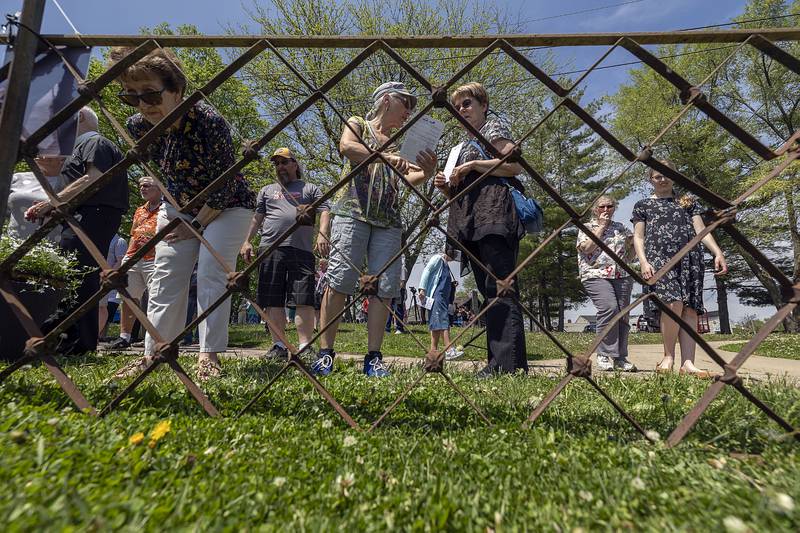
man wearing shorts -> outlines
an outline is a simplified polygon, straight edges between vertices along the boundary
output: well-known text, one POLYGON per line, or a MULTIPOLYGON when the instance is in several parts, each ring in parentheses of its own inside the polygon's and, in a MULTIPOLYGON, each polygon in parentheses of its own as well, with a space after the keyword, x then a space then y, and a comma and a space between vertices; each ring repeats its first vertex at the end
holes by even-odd
MULTIPOLYGON (((145 203, 137 208, 132 219, 130 244, 121 263, 126 262, 154 236, 156 232, 157 215, 161 204, 161 194, 152 177, 145 176, 139 179, 139 191, 145 203)), ((149 288, 150 282, 154 269, 155 247, 153 247, 138 261, 131 268, 128 272, 128 283, 127 290, 133 299, 140 302, 143 295, 149 288)), ((121 306, 120 317, 120 337, 107 347, 111 350, 119 350, 129 348, 131 341, 131 333, 136 319, 127 303, 123 301, 121 306)))
MULTIPOLYGON (((320 217, 320 231, 315 244, 312 248, 314 225, 299 226, 260 264, 257 303, 268 312, 270 320, 268 327, 274 343, 266 357, 286 358, 288 354, 287 348, 281 340, 285 331, 286 318, 285 307, 292 307, 296 309, 295 319, 298 333, 300 351, 314 352, 310 344, 315 324, 315 261, 313 250, 326 257, 329 249, 328 240, 330 225, 329 205, 327 201, 319 205, 320 217)), ((260 229, 260 238, 259 254, 279 240, 284 233, 296 222, 297 206, 313 203, 324 195, 316 185, 302 181, 302 171, 293 153, 287 148, 278 148, 270 158, 276 169, 277 182, 263 187, 258 195, 255 213, 251 223, 247 239, 240 250, 245 262, 251 262, 255 254, 250 241, 260 229)))

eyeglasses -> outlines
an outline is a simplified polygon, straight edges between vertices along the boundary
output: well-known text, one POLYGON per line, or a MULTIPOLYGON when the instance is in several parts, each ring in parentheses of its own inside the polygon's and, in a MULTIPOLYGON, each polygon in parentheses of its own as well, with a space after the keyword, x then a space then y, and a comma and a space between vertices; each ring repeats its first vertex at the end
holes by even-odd
POLYGON ((275 167, 288 165, 291 162, 296 162, 292 159, 287 159, 283 158, 281 159, 276 159, 272 161, 275 167))
POLYGON ((412 110, 413 106, 411 100, 407 97, 403 95, 397 94, 396 93, 392 95, 400 100, 404 106, 407 110, 412 110))
POLYGON ((598 204, 597 209, 615 209, 616 206, 614 205, 599 205, 598 204))
POLYGON ((462 109, 468 109, 472 107, 473 101, 472 99, 468 98, 463 100, 459 103, 458 103, 453 106, 459 111, 462 109))
POLYGON ((150 91, 142 93, 129 93, 121 92, 117 94, 118 98, 124 103, 133 107, 138 107, 142 101, 143 102, 149 105, 159 105, 163 102, 162 93, 167 89, 165 88, 158 91, 150 91))

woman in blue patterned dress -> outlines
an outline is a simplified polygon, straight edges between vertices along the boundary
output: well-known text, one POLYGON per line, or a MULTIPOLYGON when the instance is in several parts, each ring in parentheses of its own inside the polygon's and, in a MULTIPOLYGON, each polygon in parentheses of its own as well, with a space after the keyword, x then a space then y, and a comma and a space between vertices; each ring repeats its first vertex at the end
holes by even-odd
MULTIPOLYGON (((634 224, 634 247, 641 266, 642 277, 647 280, 675 256, 679 250, 706 227, 702 218, 703 208, 690 196, 675 200, 672 180, 654 170, 650 170, 649 180, 654 189, 653 197, 638 201, 634 206, 632 220, 634 224)), ((654 293, 685 321, 696 327, 698 314, 704 312, 703 294, 704 263, 702 250, 699 244, 693 248, 669 271, 650 288, 654 293)), ((664 357, 656 368, 657 372, 670 372, 674 364, 676 342, 680 339, 681 355, 680 373, 705 378, 711 377, 710 373, 696 367, 694 363, 696 344, 692 337, 665 314, 661 313, 661 330, 664 349, 664 357)), ((710 233, 703 238, 702 242, 714 256, 715 275, 724 275, 728 270, 724 254, 710 233)), ((671 163, 664 163, 671 167, 671 163)))

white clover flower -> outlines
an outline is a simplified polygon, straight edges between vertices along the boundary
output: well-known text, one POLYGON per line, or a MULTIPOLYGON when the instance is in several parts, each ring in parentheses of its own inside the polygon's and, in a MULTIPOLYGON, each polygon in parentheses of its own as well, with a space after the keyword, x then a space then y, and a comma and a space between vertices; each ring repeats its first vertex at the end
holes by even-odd
POLYGON ((723 524, 727 533, 746 533, 750 532, 750 528, 739 518, 735 516, 728 516, 723 519, 723 524))
POLYGON ((645 483, 641 478, 637 476, 637 477, 633 478, 630 483, 633 488, 640 491, 645 489, 646 488, 646 484, 645 483))
POLYGON ((283 486, 286 482, 288 480, 284 477, 275 477, 273 480, 273 484, 274 486, 279 488, 283 486))
POLYGON ((355 480, 354 474, 350 473, 345 473, 347 474, 337 476, 335 483, 338 488, 344 497, 349 496, 349 489, 353 487, 355 480))
POLYGON ((591 502, 593 499, 593 495, 591 492, 587 491, 581 490, 578 494, 581 499, 587 502, 591 502))
POLYGON ((783 493, 777 493, 772 496, 771 500, 772 506, 776 511, 784 514, 788 514, 792 512, 795 508, 795 504, 793 498, 787 494, 783 493))
POLYGON ((332 427, 332 421, 328 419, 326 419, 321 423, 321 427, 324 429, 328 429, 332 427))
POLYGON ((458 451, 457 445, 456 444, 454 440, 449 438, 445 438, 447 439, 443 439, 442 444, 444 450, 449 453, 454 453, 458 451))
POLYGON ((645 433, 646 438, 653 442, 655 442, 660 441, 661 437, 659 433, 657 431, 653 430, 647 430, 645 433))
POLYGON ((346 447, 351 447, 357 444, 358 442, 357 438, 356 437, 351 435, 346 435, 343 441, 343 446, 346 447))

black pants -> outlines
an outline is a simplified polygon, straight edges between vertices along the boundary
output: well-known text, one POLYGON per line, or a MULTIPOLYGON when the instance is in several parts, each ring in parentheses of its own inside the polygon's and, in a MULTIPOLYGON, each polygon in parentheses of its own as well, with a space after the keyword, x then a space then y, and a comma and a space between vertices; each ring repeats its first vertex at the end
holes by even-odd
MULTIPOLYGON (((519 369, 528 370, 522 312, 516 301, 510 297, 502 297, 485 313, 488 354, 488 365, 493 370, 503 372, 513 372, 519 369)), ((471 253, 499 279, 507 277, 515 268, 518 251, 518 241, 510 243, 507 239, 498 235, 489 235, 477 241, 469 241, 461 243, 471 253)), ((498 294, 495 279, 487 274, 484 270, 470 259, 470 265, 476 281, 477 288, 484 298, 484 305, 488 305, 498 294)), ((518 279, 515 279, 515 288, 518 292, 518 279)))
MULTIPOLYGON (((45 332, 53 328, 100 289, 100 271, 98 265, 73 230, 66 226, 61 237, 60 246, 63 250, 76 252, 77 260, 80 265, 91 269, 83 278, 77 290, 75 300, 60 303, 56 314, 43 325, 45 332)), ((119 228, 124 211, 109 207, 81 206, 74 213, 82 229, 103 255, 107 254, 112 238, 119 228)), ((94 306, 69 327, 66 332, 67 337, 61 346, 64 354, 79 354, 96 350, 98 335, 98 307, 94 306)))

